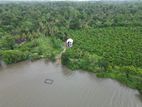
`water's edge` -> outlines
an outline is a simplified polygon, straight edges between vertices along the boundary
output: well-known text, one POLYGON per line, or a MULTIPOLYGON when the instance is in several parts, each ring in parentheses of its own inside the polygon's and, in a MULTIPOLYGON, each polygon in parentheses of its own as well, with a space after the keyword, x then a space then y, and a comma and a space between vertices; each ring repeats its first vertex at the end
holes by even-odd
POLYGON ((6 68, 1 68, 0 71, 0 85, 1 83, 0 92, 0 107, 26 107, 24 106, 33 107, 40 107, 38 106, 47 107, 45 106, 54 107, 76 107, 74 106, 81 107, 95 107, 93 106, 102 107, 102 106, 109 107, 141 107, 142 105, 141 97, 137 90, 131 89, 121 84, 116 81, 111 79, 107 79, 97 78, 95 74, 95 73, 88 72, 79 70, 73 71, 70 70, 64 66, 63 65, 44 60, 39 60, 32 62, 26 61, 15 64, 8 65, 6 68))

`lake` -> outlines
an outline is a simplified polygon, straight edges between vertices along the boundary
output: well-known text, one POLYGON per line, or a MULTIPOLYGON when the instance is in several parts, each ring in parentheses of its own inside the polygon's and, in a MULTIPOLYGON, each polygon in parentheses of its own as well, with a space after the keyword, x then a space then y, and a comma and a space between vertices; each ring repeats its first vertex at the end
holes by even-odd
POLYGON ((0 69, 0 107, 142 107, 142 99, 140 95, 137 90, 131 89, 121 84, 114 80, 110 79, 105 79, 97 78, 95 74, 96 73, 92 73, 79 70, 73 71, 70 70, 60 64, 53 63, 43 60, 37 60, 39 61, 31 62, 27 61, 18 63, 16 64, 8 65, 7 67, 1 68, 0 69))

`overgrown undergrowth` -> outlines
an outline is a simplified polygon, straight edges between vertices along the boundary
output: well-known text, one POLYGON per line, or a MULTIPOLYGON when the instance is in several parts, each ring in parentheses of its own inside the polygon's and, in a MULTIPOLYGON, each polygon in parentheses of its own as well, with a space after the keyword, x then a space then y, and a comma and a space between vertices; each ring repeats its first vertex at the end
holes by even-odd
POLYGON ((66 52, 62 56, 62 63, 72 69, 81 69, 91 71, 96 73, 98 77, 111 78, 116 79, 122 83, 132 88, 135 88, 141 91, 142 91, 142 62, 141 64, 142 58, 142 41, 142 32, 141 27, 134 27, 136 28, 130 27, 108 27, 106 28, 102 28, 79 30, 75 30, 77 31, 70 30, 69 33, 74 40, 74 44, 73 48, 68 48, 66 52))
POLYGON ((122 3, 116 2, 105 3, 101 2, 84 2, 80 3, 72 2, 49 2, 45 3, 12 3, 0 4, 0 60, 4 60, 8 64, 14 63, 25 60, 33 60, 41 58, 45 58, 54 60, 56 55, 60 53, 63 49, 63 41, 69 37, 73 38, 74 42, 73 48, 68 48, 66 52, 62 56, 62 63, 72 69, 81 69, 93 72, 97 72, 96 73, 98 77, 103 77, 116 79, 130 87, 138 89, 142 93, 142 40, 142 2, 126 2, 122 3))
POLYGON ((55 56, 60 53, 63 49, 63 45, 62 41, 54 37, 47 37, 41 36, 41 37, 28 41, 24 42, 20 44, 16 44, 15 42, 14 46, 15 45, 13 49, 9 48, 6 47, 9 47, 10 47, 11 44, 8 46, 8 44, 7 42, 5 46, 3 43, 3 45, 3 50, 0 50, 0 56, 1 56, 3 61, 8 64, 14 63, 25 60, 33 60, 42 58, 46 58, 49 59, 54 60, 55 56), (7 49, 4 49, 4 48, 8 48, 7 49))

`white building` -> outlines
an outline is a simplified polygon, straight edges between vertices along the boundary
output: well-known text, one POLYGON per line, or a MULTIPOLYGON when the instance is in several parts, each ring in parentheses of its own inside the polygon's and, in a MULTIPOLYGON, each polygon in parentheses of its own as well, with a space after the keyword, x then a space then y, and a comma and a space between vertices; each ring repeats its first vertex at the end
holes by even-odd
POLYGON ((73 45, 73 39, 69 38, 68 40, 67 38, 66 45, 67 47, 71 48, 73 45))

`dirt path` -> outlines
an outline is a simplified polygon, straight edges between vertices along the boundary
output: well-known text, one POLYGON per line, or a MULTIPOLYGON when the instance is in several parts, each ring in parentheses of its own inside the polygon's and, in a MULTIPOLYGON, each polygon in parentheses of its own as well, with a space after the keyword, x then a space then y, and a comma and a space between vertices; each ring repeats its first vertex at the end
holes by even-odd
POLYGON ((61 58, 62 54, 66 51, 66 46, 64 46, 64 48, 62 52, 55 57, 56 61, 56 64, 61 64, 61 58))

